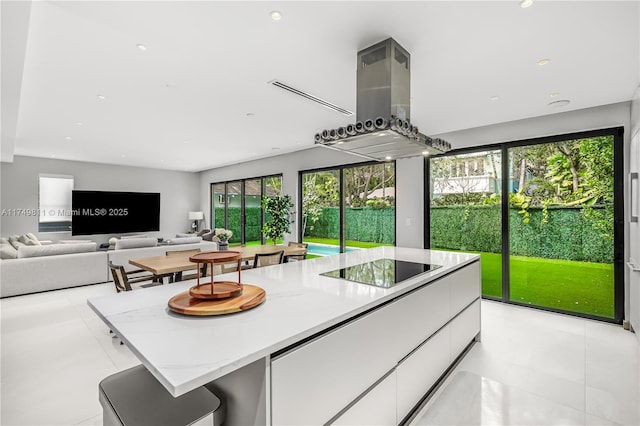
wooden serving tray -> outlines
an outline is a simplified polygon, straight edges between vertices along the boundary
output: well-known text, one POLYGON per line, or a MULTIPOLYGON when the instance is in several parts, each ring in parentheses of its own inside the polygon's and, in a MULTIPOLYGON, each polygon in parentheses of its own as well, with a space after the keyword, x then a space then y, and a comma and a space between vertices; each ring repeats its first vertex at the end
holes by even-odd
POLYGON ((263 303, 266 297, 265 290, 257 286, 244 284, 242 294, 236 297, 210 300, 194 298, 190 296, 189 291, 181 292, 170 299, 167 306, 173 311, 181 314, 199 316, 221 315, 244 311, 255 307, 263 303))
POLYGON ((189 289, 189 293, 191 297, 201 299, 221 299, 239 296, 243 293, 243 286, 237 282, 229 281, 215 281, 212 287, 212 283, 206 283, 194 286, 189 289))

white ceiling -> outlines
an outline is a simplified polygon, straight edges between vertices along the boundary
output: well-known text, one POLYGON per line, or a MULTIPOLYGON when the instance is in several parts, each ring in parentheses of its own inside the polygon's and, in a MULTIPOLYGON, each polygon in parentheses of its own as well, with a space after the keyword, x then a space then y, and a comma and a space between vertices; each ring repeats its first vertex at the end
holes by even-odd
POLYGON ((391 36, 412 54, 411 119, 427 136, 480 126, 630 100, 640 82, 639 1, 538 1, 524 10, 516 0, 503 1, 317 2, 113 1, 33 1, 27 25, 18 25, 19 9, 6 0, 2 5, 3 23, 10 19, 12 25, 3 25, 3 159, 11 159, 11 154, 180 170, 196 171, 311 147, 316 131, 347 124, 355 120, 267 84, 275 78, 355 112, 357 51, 391 36), (547 103, 564 98, 572 102, 564 108, 550 108, 547 103), (280 11, 284 17, 278 22, 269 17, 272 10, 280 11), (10 77, 22 90, 5 90, 10 77), (543 57, 551 60, 546 66, 537 65, 543 57), (144 44, 148 50, 140 51, 135 45, 144 44), (11 110, 17 118, 12 129, 11 110))

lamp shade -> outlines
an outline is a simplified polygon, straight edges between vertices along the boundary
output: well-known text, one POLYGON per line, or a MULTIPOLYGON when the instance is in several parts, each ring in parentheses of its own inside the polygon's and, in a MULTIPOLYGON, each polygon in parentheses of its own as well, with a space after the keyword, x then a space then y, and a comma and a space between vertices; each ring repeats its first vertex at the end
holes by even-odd
POLYGON ((196 212, 192 212, 194 211, 188 213, 188 219, 191 220, 203 220, 204 218, 204 213, 200 211, 196 212))

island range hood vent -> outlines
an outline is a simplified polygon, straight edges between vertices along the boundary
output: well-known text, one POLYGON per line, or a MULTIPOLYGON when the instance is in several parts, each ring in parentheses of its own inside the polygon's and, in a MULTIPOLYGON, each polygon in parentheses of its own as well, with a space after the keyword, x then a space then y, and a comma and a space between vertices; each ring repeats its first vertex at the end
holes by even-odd
POLYGON ((431 138, 419 132, 418 127, 410 123, 410 54, 394 40, 390 38, 358 52, 356 123, 350 124, 333 129, 326 129, 316 134, 314 138, 315 144, 329 148, 344 151, 370 159, 381 161, 443 153, 451 149, 451 144, 441 139, 431 138))

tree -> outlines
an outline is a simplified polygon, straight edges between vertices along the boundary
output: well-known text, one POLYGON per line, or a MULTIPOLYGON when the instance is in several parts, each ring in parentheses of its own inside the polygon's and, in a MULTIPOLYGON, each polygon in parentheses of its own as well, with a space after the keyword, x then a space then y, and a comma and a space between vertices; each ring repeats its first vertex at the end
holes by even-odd
POLYGON ((291 210, 294 206, 290 195, 275 195, 273 196, 263 196, 262 201, 262 206, 268 219, 267 220, 262 229, 264 234, 267 239, 271 239, 275 245, 278 239, 282 239, 285 233, 290 232, 290 218, 291 210))
POLYGON ((315 224, 321 216, 322 210, 321 200, 316 182, 318 176, 317 172, 304 175, 303 180, 303 195, 302 204, 303 212, 302 235, 304 237, 308 224, 311 223, 309 226, 309 230, 313 230, 315 224))

